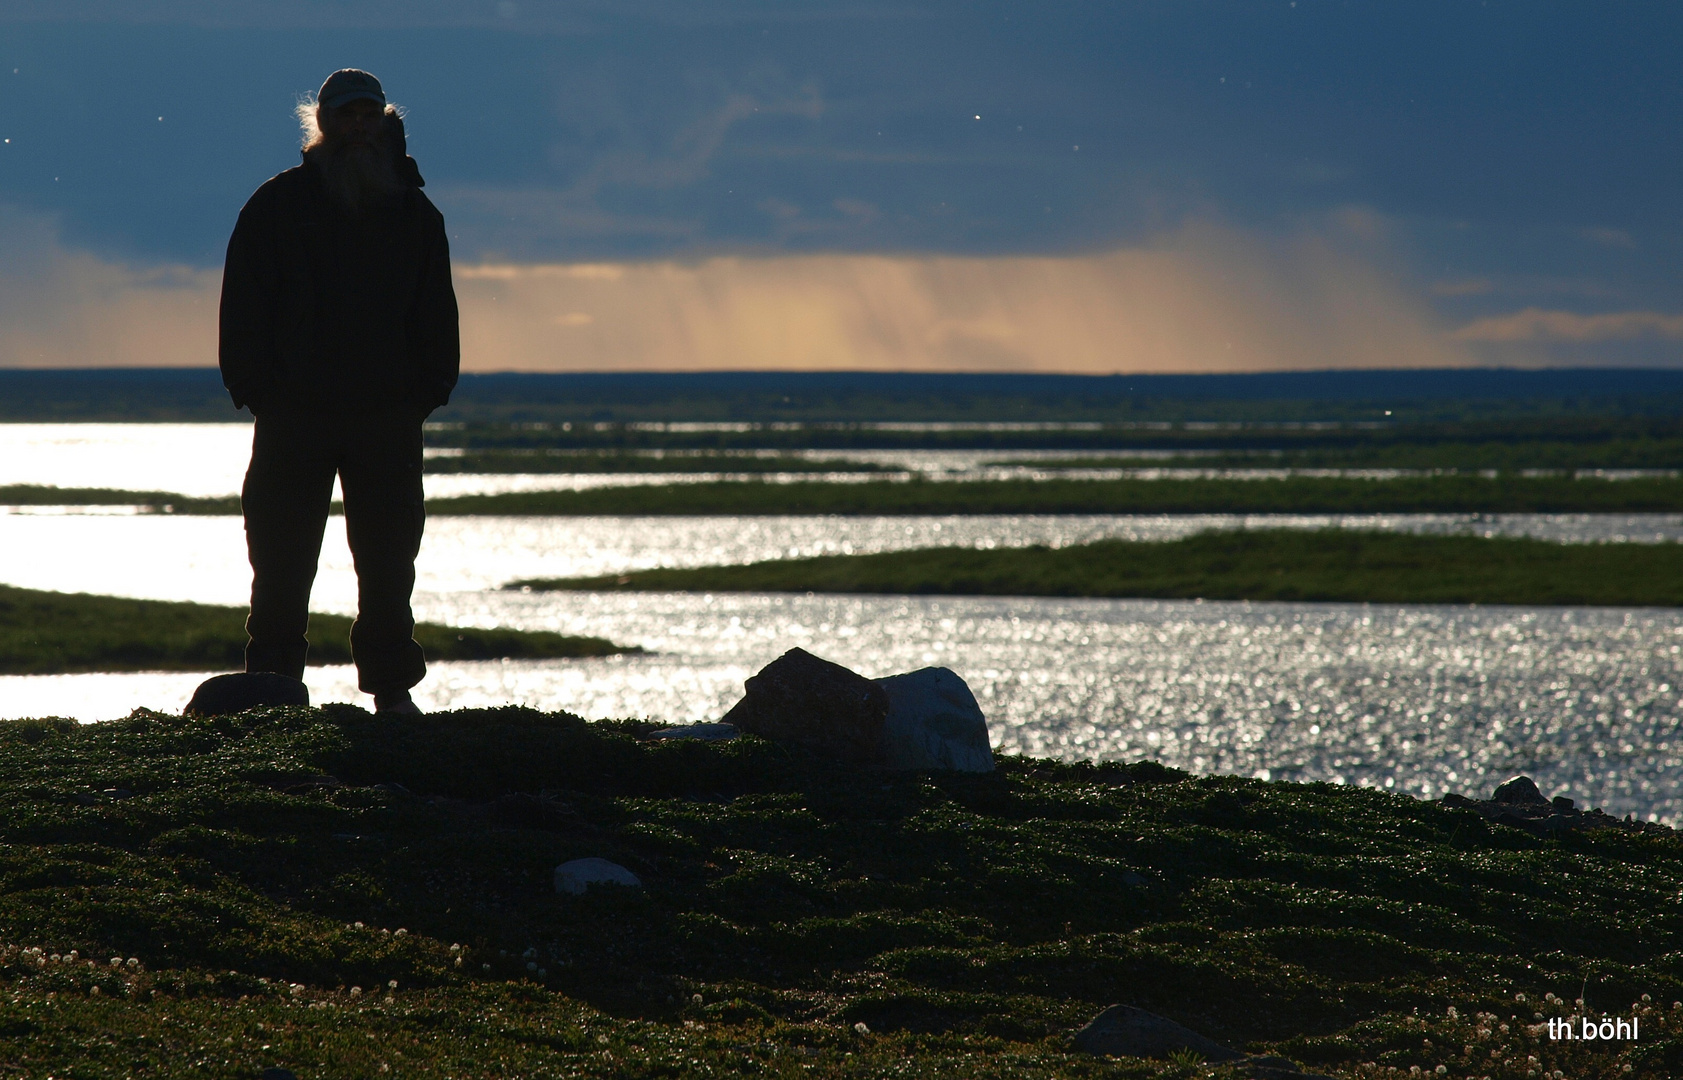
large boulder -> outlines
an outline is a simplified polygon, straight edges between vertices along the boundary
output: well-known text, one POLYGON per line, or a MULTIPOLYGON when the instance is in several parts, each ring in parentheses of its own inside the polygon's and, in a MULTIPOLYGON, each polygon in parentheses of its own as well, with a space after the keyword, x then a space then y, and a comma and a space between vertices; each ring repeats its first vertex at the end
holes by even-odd
POLYGON ((867 766, 886 766, 885 728, 890 696, 881 686, 848 669, 794 647, 745 682, 745 697, 720 720, 745 732, 779 742, 801 746, 827 758, 867 766))
POLYGON ((889 705, 885 726, 885 752, 887 768, 905 770, 939 769, 972 772, 992 772, 994 763, 986 720, 972 692, 961 677, 945 667, 931 667, 874 681, 888 694, 889 705))
POLYGON ((1549 807, 1551 803, 1541 792, 1535 782, 1528 776, 1520 775, 1512 778, 1497 787, 1493 793, 1492 802, 1523 806, 1549 807))
POLYGON ((300 680, 276 673, 235 673, 216 676, 200 684, 184 710, 185 715, 208 717, 227 715, 265 706, 309 706, 308 687, 300 680))

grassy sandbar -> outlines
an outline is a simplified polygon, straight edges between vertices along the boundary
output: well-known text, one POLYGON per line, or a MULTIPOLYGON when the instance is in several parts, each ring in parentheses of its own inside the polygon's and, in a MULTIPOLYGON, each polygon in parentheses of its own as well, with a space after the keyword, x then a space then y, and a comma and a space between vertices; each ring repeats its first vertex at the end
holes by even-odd
MULTIPOLYGON (((44 674, 156 670, 191 671, 239 670, 243 665, 245 608, 64 593, 0 586, 0 674, 44 674)), ((432 660, 528 659, 599 656, 638 651, 597 638, 504 629, 459 628, 422 623, 414 634, 432 660)), ((342 664, 351 662, 348 640, 352 619, 343 616, 311 614, 310 664, 342 664)))
POLYGON ((1419 603, 1570 604, 1625 606, 1683 606, 1683 544, 1560 544, 1535 540, 1332 530, 1248 530, 1205 533, 1174 542, 1103 541, 1057 549, 1038 547, 995 549, 947 548, 767 561, 748 565, 648 570, 595 578, 518 580, 510 588, 583 590, 710 591, 1010 595, 1419 603))
POLYGON ((1683 478, 1645 478, 1615 481, 1564 477, 1444 475, 1382 479, 1297 477, 1275 480, 1066 480, 822 483, 725 482, 471 496, 429 500, 431 514, 585 515, 824 515, 1243 513, 1378 513, 1683 512, 1683 478))
MULTIPOLYGON (((1683 478, 1657 476, 1622 480, 1549 476, 1446 474, 1377 479, 1296 476, 1280 479, 1185 479, 938 481, 871 481, 847 483, 806 480, 787 483, 739 480, 461 496, 428 500, 428 514, 547 516, 1089 514, 1248 513, 1604 513, 1683 512, 1683 478)), ((238 497, 196 499, 162 492, 36 487, 0 488, 0 505, 134 505, 155 513, 238 515, 238 497)))

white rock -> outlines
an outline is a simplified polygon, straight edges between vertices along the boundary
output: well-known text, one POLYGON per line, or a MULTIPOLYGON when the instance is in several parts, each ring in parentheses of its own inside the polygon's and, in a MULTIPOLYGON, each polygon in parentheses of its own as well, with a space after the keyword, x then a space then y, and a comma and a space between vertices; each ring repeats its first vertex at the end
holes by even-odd
POLYGON ((913 770, 940 769, 971 772, 990 772, 994 764, 986 721, 972 692, 961 677, 945 667, 931 667, 874 681, 889 694, 890 704, 885 727, 886 756, 889 769, 913 770))
POLYGON ((554 884, 556 891, 578 895, 583 895, 591 884, 612 884, 631 887, 639 887, 643 884, 638 877, 625 867, 605 859, 593 857, 569 861, 558 866, 554 873, 554 884))

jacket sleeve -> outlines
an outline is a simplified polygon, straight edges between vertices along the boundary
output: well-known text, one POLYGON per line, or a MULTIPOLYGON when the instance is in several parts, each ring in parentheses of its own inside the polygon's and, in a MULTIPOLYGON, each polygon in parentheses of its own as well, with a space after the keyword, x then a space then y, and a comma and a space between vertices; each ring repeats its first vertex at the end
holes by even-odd
POLYGON ((426 258, 412 315, 418 364, 417 377, 414 393, 418 403, 429 412, 447 403, 458 380, 460 365, 459 321, 457 301, 452 287, 448 241, 442 216, 434 208, 428 216, 428 237, 424 248, 426 258))
POLYGON ((219 328, 219 363, 224 384, 237 407, 252 407, 254 414, 271 391, 278 377, 278 338, 279 270, 274 233, 274 214, 261 190, 243 208, 228 245, 221 294, 219 328))

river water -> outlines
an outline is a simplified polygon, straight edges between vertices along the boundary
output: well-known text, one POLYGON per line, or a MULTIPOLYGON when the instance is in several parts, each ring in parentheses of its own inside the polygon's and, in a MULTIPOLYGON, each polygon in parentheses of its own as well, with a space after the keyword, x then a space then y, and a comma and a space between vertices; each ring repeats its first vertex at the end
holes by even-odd
MULTIPOLYGON (((1104 536, 1162 540, 1208 528, 1337 526, 1535 536, 1568 541, 1653 541, 1683 538, 1683 519, 1675 515, 1364 516, 1009 516, 922 518, 434 518, 419 566, 416 614, 431 621, 590 633, 650 650, 646 655, 575 661, 436 664, 416 693, 424 708, 520 703, 595 717, 640 715, 677 723, 716 718, 737 700, 744 678, 795 644, 875 677, 938 663, 960 672, 976 692, 1000 750, 1073 758, 1151 758, 1198 771, 1375 785, 1431 798, 1450 790, 1483 795, 1514 771, 1532 774, 1544 788, 1617 813, 1683 820, 1683 709, 1678 702, 1683 611, 852 596, 525 593, 498 588, 511 579, 938 545, 1072 544, 1104 536)), ((26 511, 0 514, 0 582, 37 588, 241 604, 249 586, 239 519, 26 511)), ((0 425, 0 481, 223 494, 236 487, 250 428, 216 425, 0 425)), ((146 673, 0 678, 0 717, 59 715, 99 721, 140 706, 178 711, 203 674, 146 673)), ((355 584, 339 519, 330 524, 314 609, 350 613, 355 584)), ((314 700, 359 700, 349 668, 311 669, 314 700)))

